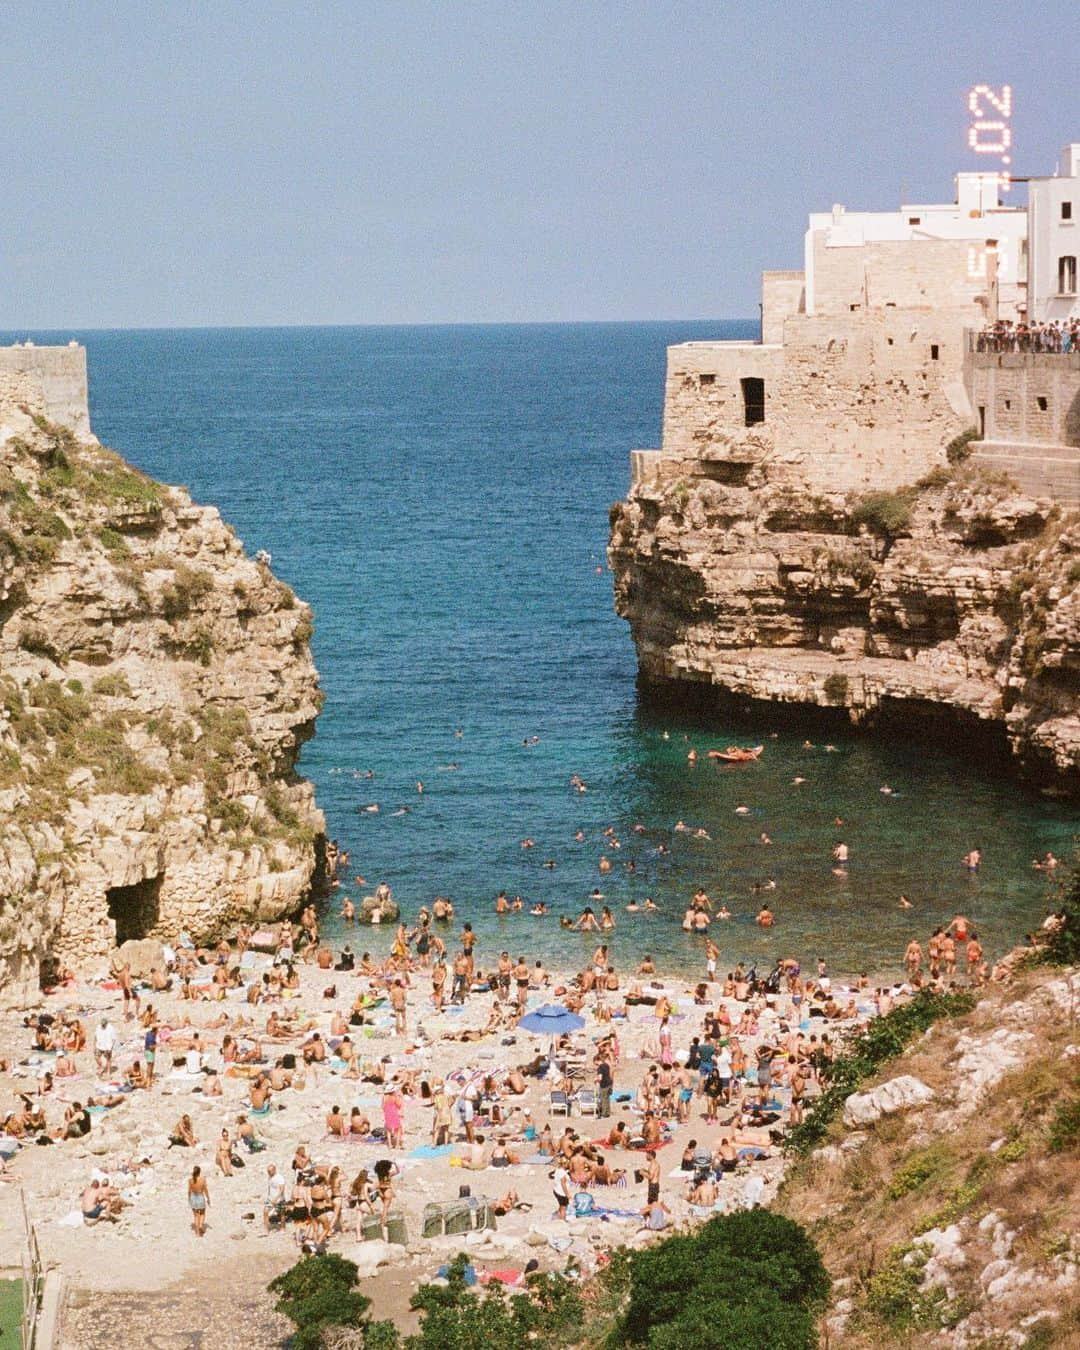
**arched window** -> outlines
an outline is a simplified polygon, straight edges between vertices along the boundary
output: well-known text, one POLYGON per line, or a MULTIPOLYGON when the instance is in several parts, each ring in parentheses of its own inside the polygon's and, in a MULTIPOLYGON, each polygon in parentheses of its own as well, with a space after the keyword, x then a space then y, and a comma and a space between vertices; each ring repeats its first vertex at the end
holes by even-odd
POLYGON ((1075 294, 1077 289, 1077 260, 1075 255, 1067 255, 1059 257, 1058 272, 1058 294, 1075 294))

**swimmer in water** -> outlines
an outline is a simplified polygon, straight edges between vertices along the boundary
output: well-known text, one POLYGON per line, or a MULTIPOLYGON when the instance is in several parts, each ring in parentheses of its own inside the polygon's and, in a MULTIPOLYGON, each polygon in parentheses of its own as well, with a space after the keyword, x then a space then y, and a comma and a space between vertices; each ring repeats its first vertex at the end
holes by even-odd
POLYGON ((647 911, 655 911, 659 908, 652 899, 651 897, 646 897, 643 903, 643 908, 647 911))
POLYGON ((763 845, 771 845, 772 841, 766 832, 762 832, 759 837, 759 842, 763 845))
POLYGON ((687 756, 687 760, 692 764, 696 763, 698 759, 698 755, 695 748, 691 748, 687 756))
POLYGON ((521 840, 520 847, 524 850, 530 849, 535 846, 534 841, 532 838, 527 837, 521 840))
POLYGON ((418 794, 422 794, 425 789, 424 784, 422 780, 416 780, 415 786, 418 794))
POLYGON ((574 835, 574 840, 577 842, 584 842, 586 836, 582 829, 578 829, 574 835))
POLYGON ((977 848, 972 848, 964 857, 962 861, 965 868, 971 872, 975 872, 979 870, 981 863, 981 851, 977 848))
POLYGON ((716 917, 720 919, 730 919, 731 916, 731 912, 725 904, 721 904, 720 908, 717 911, 716 917))
POLYGON ((640 908, 636 901, 631 900, 625 907, 626 911, 632 913, 639 912, 640 908))
POLYGON ((741 816, 750 815, 750 809, 744 805, 739 805, 734 810, 734 814, 741 816))
POLYGON ((908 909, 912 908, 912 903, 905 895, 901 894, 899 898, 899 906, 904 909, 908 909))
POLYGON ((792 785, 801 785, 807 781, 805 777, 799 776, 795 776, 791 781, 792 785))
POLYGON ((355 905, 351 899, 346 898, 340 912, 340 917, 349 923, 355 921, 355 905))
POLYGON ((882 795, 893 795, 893 789, 887 783, 882 785, 879 791, 882 795))
POLYGON ((548 914, 548 907, 546 903, 542 902, 537 902, 532 905, 529 912, 532 916, 542 916, 548 914))
POLYGON ((773 926, 774 922, 774 917, 771 910, 767 905, 763 905, 756 916, 756 923, 763 928, 769 928, 773 926))

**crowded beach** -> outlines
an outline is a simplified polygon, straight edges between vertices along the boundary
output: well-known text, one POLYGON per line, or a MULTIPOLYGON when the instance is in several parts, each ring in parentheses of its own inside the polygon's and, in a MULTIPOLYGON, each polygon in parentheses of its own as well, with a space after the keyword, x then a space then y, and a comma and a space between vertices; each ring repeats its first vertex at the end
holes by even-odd
MULTIPOLYGON (((820 956, 809 970, 781 949, 769 972, 728 965, 706 923, 719 909, 701 887, 688 900, 684 927, 700 936, 700 978, 671 978, 645 952, 631 970, 617 969, 604 942, 604 911, 586 905, 571 926, 598 934, 590 963, 572 974, 551 971, 524 952, 484 950, 445 897, 397 928, 384 958, 325 940, 313 905, 295 922, 258 930, 246 925, 216 945, 138 943, 93 979, 62 970, 35 1010, 0 1017, 3 1108, 0 1202, 10 1235, 20 1231, 14 1197, 21 1188, 45 1258, 104 1287, 163 1280, 160 1242, 166 1242, 170 1280, 207 1258, 226 1261, 246 1239, 286 1264, 302 1252, 340 1251, 371 1272, 381 1261, 413 1260, 425 1278, 465 1245, 481 1277, 516 1283, 534 1268, 594 1270, 613 1246, 646 1242, 676 1225, 768 1201, 780 1177, 782 1135, 812 1109, 823 1071, 849 1033, 928 983, 943 989, 1009 978, 1007 965, 989 966, 970 921, 959 914, 899 954, 894 984, 836 978, 820 956)), ((351 901, 339 901, 345 933, 363 935, 351 901)), ((771 928, 773 913, 762 904, 756 922, 771 928)), ((502 893, 491 903, 500 912, 516 902, 502 893)), ((393 901, 384 885, 374 892, 379 905, 393 901)))

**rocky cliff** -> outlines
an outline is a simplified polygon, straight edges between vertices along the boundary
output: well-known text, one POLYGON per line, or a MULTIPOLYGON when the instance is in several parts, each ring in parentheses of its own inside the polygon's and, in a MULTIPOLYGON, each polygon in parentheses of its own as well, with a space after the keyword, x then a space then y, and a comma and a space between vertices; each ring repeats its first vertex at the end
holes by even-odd
POLYGON ((776 1207, 811 1230, 834 1282, 821 1342, 837 1350, 893 1345, 916 1347, 1075 1347, 1080 1337, 1080 1232, 1077 1155, 1080 1143, 1080 1050, 1076 1043, 1076 1001, 1080 986, 1076 969, 1021 965, 1013 982, 983 990, 970 1014, 939 1022, 885 1069, 880 1081, 851 1097, 821 1146, 794 1164, 783 1183, 776 1207))
POLYGON ((889 493, 849 493, 802 489, 770 470, 768 449, 752 432, 720 439, 702 459, 658 458, 611 516, 610 556, 618 612, 629 621, 645 681, 698 682, 739 698, 845 710, 859 724, 903 712, 906 724, 944 714, 955 724, 980 725, 1006 745, 1027 777, 1070 794, 1080 789, 1080 517, 1022 493, 1007 479, 960 460, 964 447, 916 483, 889 493))
POLYGON ((212 938, 241 918, 270 919, 292 911, 308 891, 324 826, 310 787, 293 769, 321 704, 310 648, 311 612, 262 562, 250 558, 215 509, 196 505, 183 490, 154 483, 91 439, 50 423, 28 402, 6 401, 0 432, 0 1000, 15 1002, 34 990, 44 957, 83 967, 100 962, 119 940, 144 936, 212 938))

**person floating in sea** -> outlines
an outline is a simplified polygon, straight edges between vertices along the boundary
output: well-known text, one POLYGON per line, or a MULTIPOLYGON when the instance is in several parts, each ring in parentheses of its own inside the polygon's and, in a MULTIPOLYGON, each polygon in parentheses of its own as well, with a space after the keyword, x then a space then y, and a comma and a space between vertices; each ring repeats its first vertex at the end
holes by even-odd
POLYGON ((968 871, 973 873, 978 871, 981 865, 981 851, 977 848, 972 848, 963 858, 963 865, 968 871))

